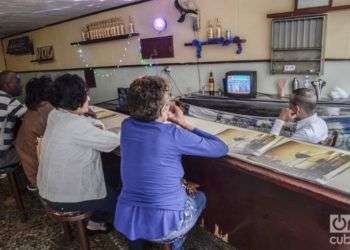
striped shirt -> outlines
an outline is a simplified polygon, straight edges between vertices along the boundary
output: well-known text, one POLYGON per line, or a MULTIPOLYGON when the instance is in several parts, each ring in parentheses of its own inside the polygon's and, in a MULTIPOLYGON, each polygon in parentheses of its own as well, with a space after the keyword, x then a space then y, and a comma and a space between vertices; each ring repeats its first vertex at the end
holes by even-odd
POLYGON ((25 106, 20 103, 17 99, 12 97, 5 92, 0 90, 0 155, 9 149, 10 149, 13 143, 13 130, 14 126, 20 117, 22 117, 27 110, 25 106))

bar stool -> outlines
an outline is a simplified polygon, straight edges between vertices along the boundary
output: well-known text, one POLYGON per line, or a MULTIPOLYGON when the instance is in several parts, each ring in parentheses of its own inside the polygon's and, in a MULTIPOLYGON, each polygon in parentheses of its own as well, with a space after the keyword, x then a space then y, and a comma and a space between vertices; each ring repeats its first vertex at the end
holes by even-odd
POLYGON ((144 250, 145 248, 145 243, 148 242, 153 243, 159 245, 160 245, 162 250, 171 250, 171 248, 170 244, 164 244, 156 242, 155 242, 144 240, 140 239, 142 240, 129 241, 129 245, 131 250, 144 250))
POLYGON ((26 222, 27 218, 27 217, 23 201, 18 183, 17 179, 16 172, 17 169, 20 164, 18 161, 17 163, 11 164, 4 167, 0 168, 0 174, 6 174, 7 176, 12 190, 13 196, 15 199, 16 205, 18 209, 21 213, 21 220, 26 222))
POLYGON ((62 223, 63 228, 64 232, 64 236, 67 241, 72 241, 73 237, 72 236, 71 224, 75 224, 77 229, 78 234, 78 238, 80 245, 80 249, 83 250, 90 250, 90 246, 88 238, 86 232, 85 223, 84 223, 87 219, 91 217, 92 213, 93 212, 80 213, 82 212, 61 212, 54 209, 50 207, 46 207, 46 210, 49 216, 55 220, 62 223))

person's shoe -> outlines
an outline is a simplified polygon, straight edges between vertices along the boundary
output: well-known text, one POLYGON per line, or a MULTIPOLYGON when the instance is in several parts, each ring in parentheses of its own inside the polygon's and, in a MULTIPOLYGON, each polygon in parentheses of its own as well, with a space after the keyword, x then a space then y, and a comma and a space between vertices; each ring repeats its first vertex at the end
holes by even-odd
POLYGON ((3 179, 7 177, 7 174, 0 174, 0 179, 3 179))
POLYGON ((89 235, 98 234, 106 234, 110 232, 112 228, 109 224, 105 223, 99 223, 89 220, 87 226, 86 225, 87 232, 89 235))
POLYGON ((27 190, 31 192, 35 192, 39 189, 37 187, 30 184, 29 183, 26 187, 27 190))

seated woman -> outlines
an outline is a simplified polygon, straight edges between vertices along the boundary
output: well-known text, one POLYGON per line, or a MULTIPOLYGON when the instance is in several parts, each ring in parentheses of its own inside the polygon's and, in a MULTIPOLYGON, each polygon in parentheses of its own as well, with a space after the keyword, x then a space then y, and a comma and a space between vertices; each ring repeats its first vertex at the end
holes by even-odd
POLYGON ((147 76, 136 80, 131 84, 128 95, 129 110, 131 117, 124 120, 121 130, 121 171, 123 187, 117 203, 115 225, 116 229, 128 238, 133 249, 142 249, 142 240, 147 240, 157 242, 171 243, 172 249, 181 249, 187 232, 193 227, 205 206, 206 201, 205 194, 196 191, 193 196, 187 195, 182 179, 184 175, 184 171, 181 161, 183 155, 188 155, 210 157, 221 157, 227 154, 228 148, 220 139, 196 128, 187 122, 180 108, 174 105, 170 100, 169 85, 163 78, 152 76, 147 76))
POLYGON ((104 219, 106 212, 114 213, 116 196, 107 192, 103 172, 100 152, 109 152, 118 146, 118 136, 111 132, 104 130, 102 123, 95 119, 83 115, 89 111, 89 99, 85 86, 85 82, 77 75, 66 74, 54 80, 52 104, 56 108, 50 112, 41 146, 41 153, 37 181, 40 196, 52 207, 60 211, 78 211, 82 212, 95 211, 89 222, 87 228, 91 230, 107 230, 104 219))
POLYGON ((26 188, 31 191, 36 191, 36 181, 38 168, 37 149, 37 138, 42 137, 45 131, 48 115, 53 108, 49 101, 50 101, 50 92, 52 83, 52 79, 48 76, 43 76, 40 78, 33 78, 26 84, 25 91, 25 103, 28 109, 24 117, 15 142, 15 147, 20 159, 26 176, 30 184, 26 188))

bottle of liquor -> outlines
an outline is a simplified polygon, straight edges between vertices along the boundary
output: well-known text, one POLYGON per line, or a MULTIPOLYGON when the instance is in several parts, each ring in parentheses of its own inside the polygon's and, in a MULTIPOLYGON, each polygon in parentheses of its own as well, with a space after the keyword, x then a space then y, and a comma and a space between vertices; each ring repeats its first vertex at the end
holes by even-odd
POLYGON ((102 38, 102 36, 101 23, 99 22, 97 22, 95 28, 96 26, 96 39, 98 39, 102 38))
POLYGON ((89 33, 87 28, 85 27, 83 28, 82 29, 81 34, 83 42, 84 41, 89 40, 89 33))
POLYGON ((134 18, 131 16, 129 16, 129 26, 128 24, 129 28, 129 34, 131 34, 135 33, 135 29, 134 18))
POLYGON ((211 71, 209 76, 208 83, 208 87, 209 95, 214 95, 215 93, 215 83, 214 79, 213 74, 211 71))
POLYGON ((219 19, 219 18, 216 19, 215 32, 215 38, 221 38, 222 36, 222 28, 221 23, 219 19))
POLYGON ((125 30, 125 25, 123 21, 121 20, 119 27, 120 27, 120 34, 123 35, 126 33, 125 30))
POLYGON ((107 37, 111 37, 113 35, 111 34, 112 20, 110 19, 106 21, 106 29, 107 37))
POLYGON ((111 20, 111 24, 110 33, 112 37, 117 35, 116 30, 116 26, 117 26, 115 18, 112 18, 111 20))
POLYGON ((121 35, 120 27, 121 21, 121 19, 120 18, 116 18, 116 32, 117 36, 121 35))
POLYGON ((90 24, 86 27, 88 27, 89 35, 89 37, 92 41, 94 38, 93 30, 93 26, 94 25, 90 24))
POLYGON ((214 37, 213 26, 211 21, 208 22, 207 33, 207 38, 209 39, 213 39, 214 37))

